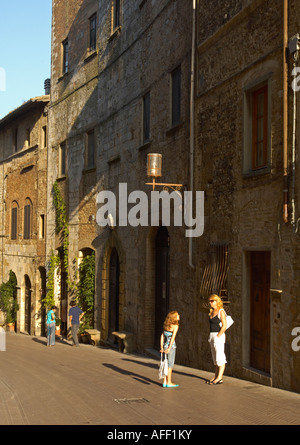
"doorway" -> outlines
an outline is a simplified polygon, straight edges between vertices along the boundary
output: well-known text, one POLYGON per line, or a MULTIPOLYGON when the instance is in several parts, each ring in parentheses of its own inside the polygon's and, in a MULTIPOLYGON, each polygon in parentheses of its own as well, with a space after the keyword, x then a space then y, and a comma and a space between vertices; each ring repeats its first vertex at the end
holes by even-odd
POLYGON ((43 305, 43 301, 46 295, 46 269, 42 267, 39 268, 40 278, 39 276, 40 282, 40 295, 41 297, 40 302, 41 312, 40 316, 41 322, 41 333, 42 337, 47 335, 46 330, 46 309, 44 303, 43 305))
POLYGON ((160 338, 162 331, 165 318, 169 310, 169 280, 170 276, 169 253, 169 234, 166 227, 160 227, 157 233, 155 241, 155 334, 154 345, 155 349, 160 349, 160 338))
POLYGON ((270 267, 271 257, 270 252, 264 251, 258 252, 250 252, 250 366, 268 374, 270 373, 270 267))
POLYGON ((25 332, 27 332, 30 336, 31 332, 31 282, 28 276, 29 275, 25 275, 25 332))
POLYGON ((116 249, 117 248, 113 248, 111 253, 109 265, 109 308, 108 331, 108 341, 115 343, 116 341, 116 337, 112 335, 112 332, 119 330, 119 298, 120 288, 119 284, 120 280, 120 265, 118 253, 116 249))

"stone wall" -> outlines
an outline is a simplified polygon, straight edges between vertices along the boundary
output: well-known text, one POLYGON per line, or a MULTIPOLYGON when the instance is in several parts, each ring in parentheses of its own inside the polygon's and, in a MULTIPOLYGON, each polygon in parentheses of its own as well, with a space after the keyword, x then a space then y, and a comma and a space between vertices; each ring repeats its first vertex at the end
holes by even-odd
MULTIPOLYGON (((237 11, 237 2, 228 2, 228 10, 235 10, 223 24, 213 23, 204 40, 202 30, 206 28, 205 14, 200 5, 198 10, 199 26, 196 115, 197 143, 196 167, 197 187, 206 191, 206 225, 205 234, 198 244, 205 243, 199 257, 205 257, 204 246, 212 242, 226 242, 229 246, 229 261, 228 290, 231 312, 236 323, 227 335, 230 348, 230 364, 226 369, 234 375, 285 388, 299 391, 299 381, 296 376, 299 372, 299 360, 291 348, 291 331, 299 319, 298 272, 297 234, 291 223, 285 225, 282 218, 283 200, 283 159, 282 146, 283 82, 282 78, 283 68, 283 20, 282 2, 247 2, 237 11), (270 288, 283 292, 270 292, 270 376, 251 368, 250 353, 250 334, 249 255, 250 251, 271 251, 271 267, 270 288), (247 125, 245 107, 247 90, 263 81, 269 84, 269 104, 271 113, 270 134, 270 168, 263 172, 245 174, 243 163, 246 142, 245 133, 247 125)), ((289 39, 297 32, 299 12, 295 2, 291 1, 289 12, 289 39)), ((292 123, 289 119, 288 134, 289 175, 291 163, 292 123)), ((289 112, 292 117, 292 92, 289 87, 289 112)), ((216 2, 215 6, 223 13, 224 2, 216 2)), ((296 198, 299 184, 298 176, 296 182, 296 198)), ((291 210, 291 187, 288 204, 291 210)), ((289 71, 289 83, 292 78, 289 71)))
POLYGON ((7 282, 10 269, 15 273, 17 279, 18 293, 17 297, 19 306, 18 316, 15 328, 19 331, 26 332, 36 335, 41 334, 43 324, 41 298, 45 295, 46 253, 45 245, 46 238, 47 203, 46 199, 47 179, 47 115, 44 111, 50 97, 45 96, 32 99, 3 119, 0 124, 0 145, 1 171, 0 175, 1 191, 1 213, 0 230, 2 242, 0 247, 1 257, 1 282, 7 282), (24 206, 30 204, 30 239, 24 239, 24 206), (11 220, 12 208, 15 204, 17 208, 17 222, 16 239, 12 239, 11 220), (17 152, 13 146, 14 132, 18 128, 17 152), (26 288, 30 294, 31 300, 30 309, 27 297, 26 288), (28 130, 30 130, 30 137, 28 138, 28 130))

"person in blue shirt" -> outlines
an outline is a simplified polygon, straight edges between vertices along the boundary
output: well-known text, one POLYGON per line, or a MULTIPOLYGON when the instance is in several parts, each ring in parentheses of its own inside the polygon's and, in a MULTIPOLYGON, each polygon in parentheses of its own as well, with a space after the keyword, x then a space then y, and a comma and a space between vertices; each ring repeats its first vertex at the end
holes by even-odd
POLYGON ((71 307, 69 311, 69 319, 73 341, 73 346, 79 346, 78 337, 78 332, 81 320, 84 315, 84 312, 77 306, 75 301, 71 301, 70 306, 71 304, 71 307))
POLYGON ((46 321, 47 327, 47 346, 54 346, 55 344, 55 338, 56 318, 56 312, 57 308, 56 306, 52 306, 50 310, 47 313, 47 317, 46 321))

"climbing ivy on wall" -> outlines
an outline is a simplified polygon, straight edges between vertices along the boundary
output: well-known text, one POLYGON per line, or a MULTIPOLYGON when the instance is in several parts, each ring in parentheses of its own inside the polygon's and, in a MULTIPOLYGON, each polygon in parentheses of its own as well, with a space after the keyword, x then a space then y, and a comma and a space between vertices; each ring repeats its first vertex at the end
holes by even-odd
MULTIPOLYGON (((68 226, 66 205, 62 197, 57 181, 54 182, 53 189, 53 202, 55 209, 55 227, 56 233, 61 235, 62 245, 62 250, 63 254, 62 257, 64 268, 66 272, 67 280, 67 284, 69 289, 73 289, 75 285, 70 281, 69 274, 69 230, 68 226)), ((55 271, 60 265, 60 259, 59 255, 52 252, 51 254, 48 274, 47 285, 47 292, 46 296, 42 301, 45 307, 49 309, 53 305, 55 304, 55 297, 54 293, 55 283, 55 271)))
POLYGON ((17 302, 16 298, 16 294, 17 282, 15 274, 10 269, 9 276, 9 280, 1 284, 0 289, 0 308, 5 314, 6 319, 6 323, 15 323, 17 316, 17 312, 19 308, 17 302))
POLYGON ((69 279, 69 231, 67 217, 66 205, 62 197, 60 190, 56 180, 53 186, 53 201, 55 209, 56 221, 56 233, 61 235, 62 240, 63 256, 63 262, 65 270, 67 274, 67 281, 68 287, 72 287, 72 284, 69 279))
POLYGON ((80 265, 79 270, 79 276, 78 295, 79 305, 85 313, 84 320, 85 318, 85 329, 93 327, 94 311, 94 305, 95 283, 95 252, 92 253, 84 257, 80 265))
MULTIPOLYGON (((55 209, 56 233, 60 234, 62 243, 62 259, 66 275, 66 279, 68 290, 74 297, 78 299, 79 305, 85 313, 84 320, 84 325, 85 329, 93 327, 94 309, 95 279, 95 253, 93 252, 83 258, 79 268, 79 284, 78 280, 77 258, 74 259, 73 264, 74 279, 70 279, 69 264, 69 230, 68 226, 66 205, 61 194, 58 184, 55 182, 53 186, 53 201, 55 209)), ((55 304, 55 297, 54 293, 55 281, 55 270, 60 264, 60 255, 55 255, 52 251, 49 267, 47 285, 47 294, 43 301, 44 305, 48 308, 55 304)))
POLYGON ((55 271, 56 269, 59 265, 59 257, 52 252, 50 259, 50 263, 49 267, 47 283, 47 292, 45 297, 42 301, 43 305, 48 309, 50 309, 55 303, 54 289, 55 281, 55 271))

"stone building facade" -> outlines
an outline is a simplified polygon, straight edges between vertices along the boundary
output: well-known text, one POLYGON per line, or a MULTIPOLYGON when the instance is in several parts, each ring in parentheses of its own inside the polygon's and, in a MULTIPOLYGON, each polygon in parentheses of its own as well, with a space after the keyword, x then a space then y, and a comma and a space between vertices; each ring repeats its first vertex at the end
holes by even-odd
MULTIPOLYGON (((299 140, 299 108, 292 85, 294 64, 299 65, 297 47, 300 12, 299 1, 246 1, 212 2, 210 10, 198 1, 197 20, 197 77, 195 115, 196 146, 195 167, 195 187, 205 191, 205 235, 195 243, 199 270, 206 271, 220 260, 211 259, 210 252, 225 245, 228 272, 225 284, 229 309, 236 323, 227 334, 227 344, 230 361, 227 371, 240 377, 299 392, 300 388, 299 372, 300 354, 292 344, 295 337, 292 332, 300 323, 299 266, 299 236, 298 229, 299 207, 299 164, 297 144, 299 140)), ((206 274, 199 273, 200 297, 204 302, 209 281, 206 274)), ((207 317, 203 312, 201 321, 207 317)))
POLYGON ((48 255, 61 249, 61 240, 55 233, 55 210, 51 204, 53 200, 53 185, 56 180, 67 207, 69 230, 69 268, 77 264, 87 251, 94 251, 96 256, 95 327, 101 331, 102 341, 114 341, 113 331, 124 330, 134 333, 136 350, 141 351, 156 346, 166 309, 177 307, 179 311, 189 304, 190 298, 187 292, 178 285, 184 272, 184 280, 193 280, 188 271, 182 271, 182 262, 188 265, 187 244, 182 227, 163 228, 146 226, 133 227, 126 225, 117 208, 114 228, 102 227, 95 220, 100 206, 96 200, 100 191, 113 190, 119 202, 119 184, 126 184, 128 195, 134 190, 144 191, 150 199, 151 187, 144 184, 149 181, 146 174, 147 153, 159 151, 163 156, 163 181, 175 183, 188 183, 190 78, 192 23, 192 10, 185 7, 185 1, 147 1, 133 2, 78 0, 63 2, 53 0, 53 17, 51 99, 49 107, 48 208, 48 255))
POLYGON ((1 192, 1 219, 0 223, 1 242, 0 246, 1 258, 1 283, 8 280, 10 270, 14 273, 17 281, 17 300, 19 308, 14 330, 34 335, 44 334, 45 319, 41 301, 46 291, 46 257, 47 173, 47 105, 49 101, 49 95, 32 98, 0 120, 0 122, 1 192))
MULTIPOLYGON (((293 159, 298 138, 298 128, 293 132, 293 116, 299 116, 297 102, 293 113, 294 96, 291 87, 295 37, 298 32, 300 10, 296 0, 247 0, 233 1, 195 2, 198 8, 193 12, 193 1, 179 0, 102 1, 89 0, 53 1, 51 96, 49 108, 48 194, 47 221, 47 257, 62 250, 62 239, 56 232, 55 210, 53 204, 53 186, 56 182, 67 207, 69 238, 68 268, 71 275, 87 252, 96 252, 94 325, 101 333, 102 342, 114 342, 113 331, 124 330, 134 334, 136 351, 157 349, 163 320, 168 310, 178 310, 182 318, 177 341, 177 363, 209 370, 212 366, 208 341, 208 295, 213 292, 221 294, 235 322, 227 335, 227 374, 300 392, 299 353, 292 348, 292 330, 299 325, 298 191, 299 180, 293 159), (150 198, 146 166, 148 153, 162 153, 163 171, 161 182, 183 184, 183 190, 204 191, 205 200, 204 235, 187 239, 184 226, 150 226, 149 215, 143 215, 149 224, 129 226, 127 217, 132 205, 126 198, 132 191, 143 191, 150 198), (101 227, 97 222, 97 213, 104 203, 96 201, 102 191, 114 191, 117 204, 112 226, 101 227), (124 191, 127 210, 118 208, 124 191), (288 3, 287 16, 282 9, 288 3)), ((69 304, 71 296, 66 290, 66 284, 61 277, 57 297, 69 304)))

